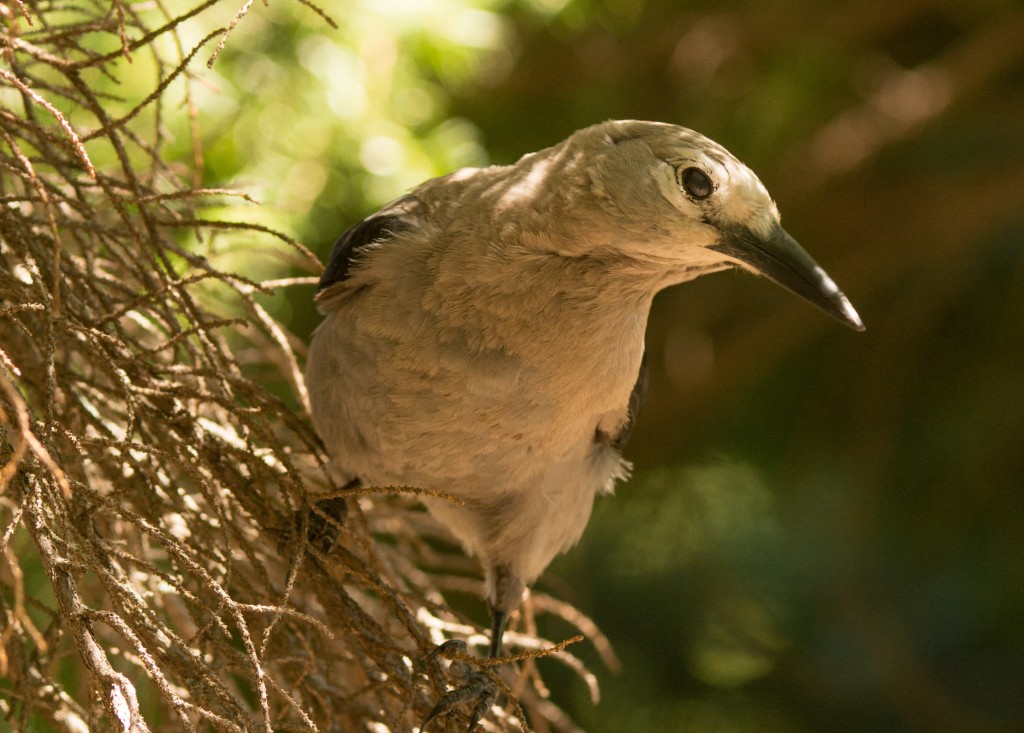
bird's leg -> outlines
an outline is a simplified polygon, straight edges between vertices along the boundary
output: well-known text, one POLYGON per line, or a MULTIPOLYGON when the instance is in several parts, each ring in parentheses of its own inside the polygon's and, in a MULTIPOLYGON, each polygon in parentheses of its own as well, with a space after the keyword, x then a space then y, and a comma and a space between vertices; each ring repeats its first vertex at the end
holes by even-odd
MULTIPOLYGON (((420 731, 425 731, 428 724, 436 717, 446 714, 459 704, 475 701, 470 716, 468 731, 473 732, 479 722, 498 698, 499 688, 485 671, 474 671, 470 665, 455 658, 451 666, 452 671, 467 680, 465 684, 446 693, 429 712, 420 727, 420 731)), ((488 655, 489 660, 501 657, 502 641, 510 611, 519 605, 524 588, 524 584, 503 565, 488 570, 489 607, 491 618, 491 636, 488 655)), ((429 655, 428 661, 440 656, 465 654, 467 649, 465 641, 460 640, 450 640, 441 644, 429 655)))
POLYGON ((502 608, 497 608, 492 606, 490 609, 492 625, 491 626, 491 639, 489 650, 488 659, 494 659, 501 656, 502 639, 508 620, 508 611, 502 608))

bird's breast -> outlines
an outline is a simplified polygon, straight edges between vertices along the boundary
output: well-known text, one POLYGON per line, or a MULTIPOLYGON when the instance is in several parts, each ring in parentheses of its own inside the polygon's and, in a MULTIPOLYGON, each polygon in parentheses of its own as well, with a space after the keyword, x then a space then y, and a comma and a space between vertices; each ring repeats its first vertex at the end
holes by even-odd
POLYGON ((537 272, 495 275, 493 268, 479 273, 471 287, 470 263, 398 255, 381 249, 379 257, 395 257, 395 263, 381 261, 370 285, 327 316, 313 340, 308 369, 315 421, 330 450, 367 481, 434 486, 530 482, 548 466, 568 461, 591 462, 596 430, 624 415, 641 362, 648 302, 623 300, 598 289, 585 293, 566 292, 564 285, 577 273, 554 272, 549 288, 537 272))

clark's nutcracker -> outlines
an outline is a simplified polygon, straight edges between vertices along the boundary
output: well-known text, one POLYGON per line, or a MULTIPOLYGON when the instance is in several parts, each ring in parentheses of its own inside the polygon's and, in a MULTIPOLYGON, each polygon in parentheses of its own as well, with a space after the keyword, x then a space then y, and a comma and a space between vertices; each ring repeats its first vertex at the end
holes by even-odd
MULTIPOLYGON (((506 618, 554 557, 579 541, 597 494, 608 494, 631 468, 619 452, 629 436, 646 391, 644 332, 653 297, 663 288, 735 266, 769 278, 857 331, 864 328, 856 312, 831 279, 780 225, 778 209, 757 177, 724 148, 692 130, 655 122, 611 121, 580 130, 558 145, 524 156, 514 165, 462 170, 426 182, 348 230, 336 243, 319 284, 317 303, 325 318, 313 336, 307 370, 314 421, 331 457, 330 470, 337 485, 409 485, 455 495, 463 504, 427 497, 428 510, 482 563, 492 618, 491 657, 499 656, 506 618)), ((447 694, 424 723, 471 695, 447 694)), ((494 699, 494 692, 481 693, 470 729, 494 699)))

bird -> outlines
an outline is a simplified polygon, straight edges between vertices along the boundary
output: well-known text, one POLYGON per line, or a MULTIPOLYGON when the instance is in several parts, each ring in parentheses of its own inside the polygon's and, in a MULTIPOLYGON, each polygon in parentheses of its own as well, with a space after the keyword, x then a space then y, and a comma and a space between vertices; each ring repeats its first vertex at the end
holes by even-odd
MULTIPOLYGON (((508 616, 553 559, 579 542, 596 498, 628 478, 631 467, 622 454, 648 390, 645 331, 654 296, 663 289, 715 272, 738 267, 769 279, 856 331, 865 327, 849 300, 810 255, 781 226, 778 208, 756 174, 723 147, 689 128, 658 122, 613 119, 581 129, 556 145, 525 155, 512 165, 466 168, 425 182, 348 229, 335 243, 314 296, 323 319, 312 336, 306 370, 314 424, 326 448, 331 479, 338 486, 415 486, 458 498, 422 497, 427 509, 483 567, 485 598, 491 614, 490 657, 500 657, 508 616)), ((471 731, 497 695, 477 684, 445 694, 422 725, 479 692, 470 723, 471 731)))

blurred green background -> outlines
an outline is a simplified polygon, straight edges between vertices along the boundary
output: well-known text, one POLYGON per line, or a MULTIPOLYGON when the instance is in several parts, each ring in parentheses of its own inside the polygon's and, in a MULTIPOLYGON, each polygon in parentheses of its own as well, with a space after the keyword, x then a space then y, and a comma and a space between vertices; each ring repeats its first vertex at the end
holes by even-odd
MULTIPOLYGON (((621 674, 605 672, 590 649, 574 648, 599 671, 604 699, 593 707, 581 682, 545 661, 553 693, 587 731, 1024 731, 1024 6, 1021 2, 906 0, 687 3, 664 0, 377 0, 324 4, 337 29, 299 3, 253 7, 212 69, 194 85, 204 150, 204 185, 241 187, 268 205, 252 214, 294 234, 324 257, 341 231, 412 184, 461 166, 508 162, 604 118, 646 118, 691 126, 725 145, 757 171, 780 205, 787 229, 829 270, 865 318, 867 333, 848 332, 780 289, 741 273, 718 274, 659 295, 650 323, 651 397, 627 452, 637 471, 615 498, 601 500, 581 546, 555 564, 543 583, 596 619, 623 661, 621 674)), ((310 304, 312 288, 294 288, 266 303, 305 340, 318 320, 310 304)), ((247 263, 236 249, 233 268, 256 277, 247 263)), ((179 153, 189 160, 187 134, 179 134, 179 153)), ((553 639, 569 631, 555 626, 541 629, 553 639)), ((196 22, 196 41, 212 26, 196 22)))

